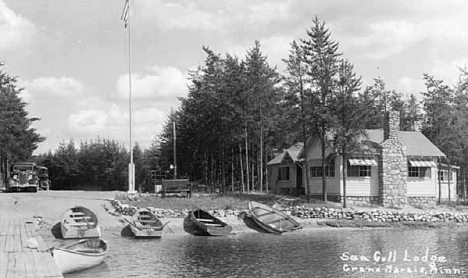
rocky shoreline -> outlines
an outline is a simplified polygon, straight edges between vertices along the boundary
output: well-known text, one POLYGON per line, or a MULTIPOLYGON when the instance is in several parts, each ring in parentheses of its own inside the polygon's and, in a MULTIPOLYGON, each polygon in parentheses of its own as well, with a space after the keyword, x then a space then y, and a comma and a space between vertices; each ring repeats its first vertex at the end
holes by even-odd
MULTIPOLYGON (((323 207, 309 208, 302 206, 277 206, 276 208, 288 214, 300 219, 347 220, 356 220, 372 222, 422 222, 431 223, 438 222, 461 223, 468 223, 468 214, 456 212, 440 212, 434 211, 412 212, 408 212, 373 209, 374 210, 348 210, 323 207)), ((111 207, 105 208, 109 213, 115 216, 124 215, 132 215, 140 208, 126 204, 114 199, 110 201, 111 207)), ((161 218, 183 218, 188 214, 189 210, 179 210, 163 209, 152 207, 147 207, 152 213, 161 218)), ((247 210, 212 210, 208 212, 217 217, 227 217, 231 216, 238 217, 247 212, 247 210)))

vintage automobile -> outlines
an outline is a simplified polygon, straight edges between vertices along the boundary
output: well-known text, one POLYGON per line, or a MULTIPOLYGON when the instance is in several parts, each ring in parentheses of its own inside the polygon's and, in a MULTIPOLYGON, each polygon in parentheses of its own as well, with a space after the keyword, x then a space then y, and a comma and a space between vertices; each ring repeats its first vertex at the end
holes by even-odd
POLYGON ((43 190, 49 190, 51 186, 51 182, 49 178, 48 172, 48 168, 44 166, 37 165, 36 168, 36 174, 39 179, 39 188, 43 190))
POLYGON ((21 191, 23 190, 37 192, 39 187, 39 179, 36 174, 36 164, 32 162, 16 162, 11 165, 10 171, 10 175, 9 180, 7 184, 7 191, 21 191))

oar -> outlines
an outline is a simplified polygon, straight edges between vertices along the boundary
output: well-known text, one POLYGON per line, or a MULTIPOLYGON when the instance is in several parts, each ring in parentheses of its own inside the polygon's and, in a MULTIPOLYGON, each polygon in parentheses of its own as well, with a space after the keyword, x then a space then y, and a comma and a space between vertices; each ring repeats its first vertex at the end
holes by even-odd
POLYGON ((142 229, 138 227, 131 221, 124 217, 122 218, 129 223, 131 225, 138 229, 138 230, 142 230, 142 229))
MULTIPOLYGON (((167 222, 162 226, 163 228, 172 221, 169 221, 167 222)), ((171 231, 169 232, 174 233, 172 229, 168 226, 166 227, 171 231)))

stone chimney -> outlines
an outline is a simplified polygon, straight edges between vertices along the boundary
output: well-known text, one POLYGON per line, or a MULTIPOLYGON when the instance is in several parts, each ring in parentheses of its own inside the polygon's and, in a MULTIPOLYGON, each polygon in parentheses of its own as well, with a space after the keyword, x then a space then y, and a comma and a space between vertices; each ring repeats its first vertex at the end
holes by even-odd
POLYGON ((407 179, 408 175, 407 170, 407 157, 406 146, 399 140, 400 119, 398 111, 390 111, 385 114, 384 131, 384 140, 381 144, 379 167, 379 195, 381 204, 385 207, 400 206, 407 204, 407 179))
POLYGON ((398 138, 398 134, 400 130, 400 115, 399 111, 395 111, 391 110, 392 111, 387 111, 384 116, 384 141, 391 138, 395 139, 398 138))

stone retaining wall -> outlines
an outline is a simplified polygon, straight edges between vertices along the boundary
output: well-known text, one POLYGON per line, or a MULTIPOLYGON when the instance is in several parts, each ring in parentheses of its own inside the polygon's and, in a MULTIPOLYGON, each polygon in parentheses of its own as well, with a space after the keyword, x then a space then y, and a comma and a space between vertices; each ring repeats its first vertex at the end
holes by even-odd
POLYGON ((419 207, 436 206, 437 200, 436 202, 436 197, 407 197, 407 200, 409 205, 419 207))
MULTIPOLYGON (((369 211, 357 210, 348 210, 329 208, 325 207, 309 208, 302 206, 286 206, 281 208, 285 213, 303 219, 311 218, 324 219, 349 220, 362 220, 376 222, 440 222, 456 222, 460 223, 468 222, 468 214, 453 212, 433 212, 429 211, 421 212, 405 212, 373 209, 369 211)), ((111 200, 112 207, 106 207, 107 211, 113 215, 132 215, 140 208, 123 204, 117 200, 111 200)), ((189 210, 182 210, 160 209, 152 207, 147 207, 160 218, 177 218, 184 217, 188 214, 189 210)), ((247 210, 214 210, 208 212, 217 217, 223 217, 232 216, 239 217, 247 210)))
MULTIPOLYGON (((380 205, 380 197, 378 196, 348 196, 346 197, 347 203, 347 205, 358 206, 380 205)), ((343 201, 344 197, 342 195, 341 197, 341 202, 343 205, 343 201)))

